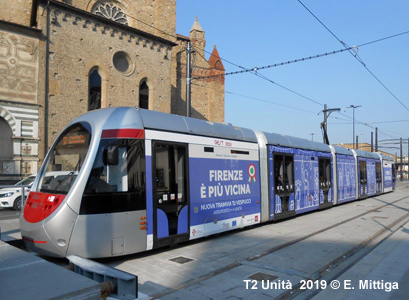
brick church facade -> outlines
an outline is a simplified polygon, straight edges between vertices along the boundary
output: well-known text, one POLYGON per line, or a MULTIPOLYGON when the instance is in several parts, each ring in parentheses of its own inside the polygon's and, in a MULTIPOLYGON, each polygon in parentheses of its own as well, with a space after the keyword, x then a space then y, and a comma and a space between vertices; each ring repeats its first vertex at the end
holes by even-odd
MULTIPOLYGON (((186 48, 188 41, 193 45, 194 53, 193 78, 224 74, 223 65, 215 46, 208 60, 205 54, 205 33, 196 18, 188 37, 176 34, 176 0, 1 0, 0 5, 0 180, 13 179, 36 173, 48 149, 63 127, 74 118, 93 109, 116 106, 130 106, 182 115, 186 115, 186 48)), ((224 76, 192 80, 192 117, 218 122, 224 122, 224 76)))

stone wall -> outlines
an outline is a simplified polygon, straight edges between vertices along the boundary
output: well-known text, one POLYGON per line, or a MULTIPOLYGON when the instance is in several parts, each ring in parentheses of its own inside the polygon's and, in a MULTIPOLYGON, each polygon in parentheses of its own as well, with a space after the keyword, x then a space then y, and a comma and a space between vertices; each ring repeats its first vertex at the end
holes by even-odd
POLYGON ((113 4, 121 9, 127 16, 129 26, 160 37, 176 41, 175 31, 176 21, 176 0, 113 0, 109 1, 103 0, 55 0, 57 1, 74 7, 87 12, 92 12, 99 3, 106 3, 113 4))
POLYGON ((0 20, 1 20, 17 24, 26 26, 30 26, 31 15, 32 11, 32 6, 33 0, 0 0, 0 20))
MULTIPOLYGON (((172 42, 153 37, 127 27, 119 25, 113 22, 61 6, 51 4, 50 44, 49 65, 48 129, 48 147, 53 141, 59 132, 74 118, 88 111, 89 76, 91 71, 97 70, 102 80, 102 107, 121 106, 139 106, 139 86, 142 80, 146 80, 149 90, 149 109, 170 113, 171 89, 171 60, 172 42), (129 68, 125 70, 118 70, 114 63, 114 55, 119 52, 125 53, 129 63, 129 68)), ((44 7, 38 11, 38 25, 45 33, 46 27, 46 15, 43 11, 44 7)), ((40 119, 39 128, 40 136, 44 135, 44 126, 48 125, 40 119)), ((38 100, 42 106, 47 106, 41 95, 38 100)), ((41 82, 45 82, 45 72, 39 76, 41 82)), ((45 65, 45 53, 41 56, 44 61, 40 63, 45 65)))
POLYGON ((206 46, 205 33, 196 19, 191 31, 189 37, 178 35, 178 44, 173 50, 173 70, 174 70, 172 82, 173 86, 172 93, 172 113, 182 115, 186 115, 186 63, 187 59, 186 54, 187 43, 190 41, 193 49, 192 60, 193 66, 192 71, 191 100, 191 116, 195 118, 207 120, 222 123, 224 122, 224 92, 225 88, 224 81, 224 75, 225 70, 215 46, 208 60, 206 57, 205 46, 206 46))

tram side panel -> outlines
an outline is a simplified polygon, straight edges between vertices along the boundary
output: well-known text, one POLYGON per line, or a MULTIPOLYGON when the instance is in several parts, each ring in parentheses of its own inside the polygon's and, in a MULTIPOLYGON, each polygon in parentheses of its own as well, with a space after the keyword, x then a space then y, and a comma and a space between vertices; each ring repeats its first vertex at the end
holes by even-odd
POLYGON ((356 172, 355 159, 353 156, 349 156, 340 154, 337 154, 337 158, 338 190, 338 203, 343 203, 351 201, 356 200, 356 176, 357 176, 356 172))
POLYGON ((383 175, 382 173, 383 179, 383 191, 384 193, 393 191, 395 188, 395 182, 393 174, 393 170, 394 166, 392 162, 384 161, 383 164, 383 175))
POLYGON ((377 190, 376 173, 376 160, 370 159, 368 159, 367 162, 367 194, 368 196, 372 196, 376 194, 377 190))
POLYGON ((219 141, 207 146, 202 144, 189 144, 190 195, 191 199, 190 216, 190 239, 193 239, 241 227, 260 223, 260 186, 258 152, 257 144, 248 144, 237 142, 219 141), (236 148, 238 144, 242 145, 236 148), (213 145, 218 144, 223 146, 213 145))
POLYGON ((332 205, 333 199, 332 179, 333 175, 332 167, 332 157, 331 153, 326 153, 297 149, 269 145, 269 166, 270 170, 269 174, 270 190, 270 219, 275 220, 282 219, 306 212, 318 209, 322 204, 332 205))
POLYGON ((358 198, 361 199, 366 198, 368 194, 367 177, 367 159, 358 157, 357 160, 357 169, 358 175, 357 179, 358 191, 358 198))

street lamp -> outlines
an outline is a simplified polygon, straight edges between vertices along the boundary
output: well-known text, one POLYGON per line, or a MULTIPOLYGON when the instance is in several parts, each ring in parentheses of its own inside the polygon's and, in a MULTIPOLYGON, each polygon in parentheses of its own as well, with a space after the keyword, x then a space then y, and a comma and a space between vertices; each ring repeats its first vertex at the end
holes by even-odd
MULTIPOLYGON (((362 107, 361 105, 355 106, 353 105, 349 105, 351 106, 346 108, 352 108, 353 110, 353 149, 355 149, 355 114, 354 112, 356 108, 362 107)), ((358 148, 358 145, 357 146, 358 148)))

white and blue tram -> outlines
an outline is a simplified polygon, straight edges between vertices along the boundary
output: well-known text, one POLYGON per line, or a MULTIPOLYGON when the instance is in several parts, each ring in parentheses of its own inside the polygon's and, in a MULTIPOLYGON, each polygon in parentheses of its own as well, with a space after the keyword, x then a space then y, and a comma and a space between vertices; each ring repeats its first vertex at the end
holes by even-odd
POLYGON ((395 183, 394 161, 388 156, 351 150, 278 134, 259 132, 237 127, 141 109, 120 107, 103 109, 88 113, 72 121, 56 139, 45 159, 26 202, 20 222, 22 235, 28 249, 45 255, 63 257, 74 254, 90 258, 117 256, 140 252, 251 225, 287 218, 311 211, 393 190, 395 183), (65 175, 46 180, 48 172, 60 172, 65 175))

